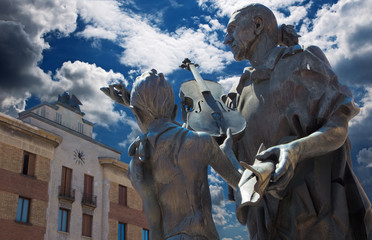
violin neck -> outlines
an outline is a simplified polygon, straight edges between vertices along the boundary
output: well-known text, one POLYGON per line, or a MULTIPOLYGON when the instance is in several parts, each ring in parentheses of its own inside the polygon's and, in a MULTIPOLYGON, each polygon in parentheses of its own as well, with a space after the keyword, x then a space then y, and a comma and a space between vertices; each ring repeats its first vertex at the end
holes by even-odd
POLYGON ((210 91, 203 79, 197 70, 194 64, 189 64, 190 71, 191 71, 194 77, 198 84, 199 88, 202 94, 203 93, 210 93, 210 91))

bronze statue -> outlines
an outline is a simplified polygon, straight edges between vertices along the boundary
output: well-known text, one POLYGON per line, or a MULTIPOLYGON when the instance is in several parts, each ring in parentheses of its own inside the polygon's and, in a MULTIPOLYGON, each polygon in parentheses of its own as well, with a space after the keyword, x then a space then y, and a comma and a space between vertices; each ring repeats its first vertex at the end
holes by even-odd
MULTIPOLYGON (((251 239, 372 239, 372 213, 370 203, 352 170, 350 155, 350 144, 347 136, 349 120, 359 112, 359 108, 355 106, 351 92, 338 82, 337 78, 323 52, 317 46, 311 46, 305 49, 296 44, 296 39, 285 37, 278 30, 277 22, 271 10, 260 4, 251 4, 233 13, 228 25, 224 43, 229 45, 236 61, 249 60, 251 67, 245 68, 241 79, 231 90, 227 104, 238 109, 247 122, 246 134, 233 146, 238 159, 252 165, 256 158, 256 163, 270 162, 276 165, 272 178, 267 187, 263 185, 264 197, 254 204, 245 202, 245 190, 249 189, 250 178, 242 178, 237 193, 237 216, 240 222, 247 225, 251 239), (268 149, 256 155, 262 142, 268 149)), ((294 38, 299 37, 287 28, 287 32, 292 33, 294 38)))
POLYGON ((177 109, 175 102, 173 90, 162 74, 152 70, 137 78, 130 93, 123 85, 112 85, 107 88, 101 88, 103 92, 117 102, 131 109, 134 114, 143 133, 129 148, 129 153, 133 158, 130 163, 129 176, 132 184, 143 200, 145 212, 148 220, 152 240, 213 240, 218 239, 218 234, 214 225, 211 212, 211 201, 207 176, 207 169, 210 164, 235 190, 241 176, 240 167, 231 149, 231 131, 227 131, 227 138, 221 146, 208 134, 192 131, 182 127, 174 121, 177 109), (225 156, 229 156, 230 160, 225 156))

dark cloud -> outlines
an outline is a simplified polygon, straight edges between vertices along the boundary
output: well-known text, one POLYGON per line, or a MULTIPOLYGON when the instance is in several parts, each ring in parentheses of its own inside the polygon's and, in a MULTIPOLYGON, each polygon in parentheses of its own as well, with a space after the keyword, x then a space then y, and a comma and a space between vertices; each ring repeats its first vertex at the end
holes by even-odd
POLYGON ((30 40, 28 34, 23 29, 21 24, 16 22, 0 20, 0 53, 1 51, 0 60, 0 87, 4 90, 10 90, 16 88, 27 88, 41 83, 40 79, 32 75, 31 68, 35 67, 41 56, 41 49, 30 40))
POLYGON ((360 50, 364 48, 367 48, 371 46, 372 32, 372 26, 370 25, 367 25, 363 26, 355 26, 355 27, 346 38, 347 42, 349 43, 349 47, 351 51, 356 51, 360 50))
POLYGON ((340 59, 334 69, 339 78, 340 82, 348 85, 355 86, 372 86, 372 56, 371 52, 366 52, 352 58, 346 58, 340 59))
POLYGON ((348 57, 344 57, 340 59, 335 67, 335 71, 339 76, 340 81, 350 85, 357 86, 372 86, 372 54, 371 49, 372 45, 371 41, 372 37, 372 25, 366 25, 362 26, 357 26, 353 29, 348 32, 349 33, 345 39, 347 43, 349 55, 348 57))
POLYGON ((363 164, 357 165, 355 163, 353 167, 358 179, 363 187, 364 190, 370 200, 372 200, 372 177, 371 179, 372 173, 372 167, 367 167, 363 164))

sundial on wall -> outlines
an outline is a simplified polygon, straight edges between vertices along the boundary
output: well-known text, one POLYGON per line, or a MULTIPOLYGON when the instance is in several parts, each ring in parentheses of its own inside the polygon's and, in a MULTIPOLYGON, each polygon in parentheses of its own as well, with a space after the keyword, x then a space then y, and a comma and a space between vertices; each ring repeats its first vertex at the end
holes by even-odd
POLYGON ((81 165, 85 164, 85 154, 80 149, 76 149, 74 152, 74 159, 76 164, 80 164, 81 165))

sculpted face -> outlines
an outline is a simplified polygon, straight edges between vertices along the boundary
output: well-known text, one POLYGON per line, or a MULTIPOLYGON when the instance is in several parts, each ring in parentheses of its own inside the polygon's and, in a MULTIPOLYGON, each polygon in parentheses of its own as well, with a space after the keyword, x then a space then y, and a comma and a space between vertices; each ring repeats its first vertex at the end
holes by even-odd
POLYGON ((227 33, 224 40, 224 44, 229 46, 233 54, 235 60, 238 61, 244 60, 249 58, 252 53, 252 46, 256 38, 254 31, 254 22, 250 14, 241 15, 243 14, 240 12, 235 12, 232 16, 228 24, 227 29, 227 33))

